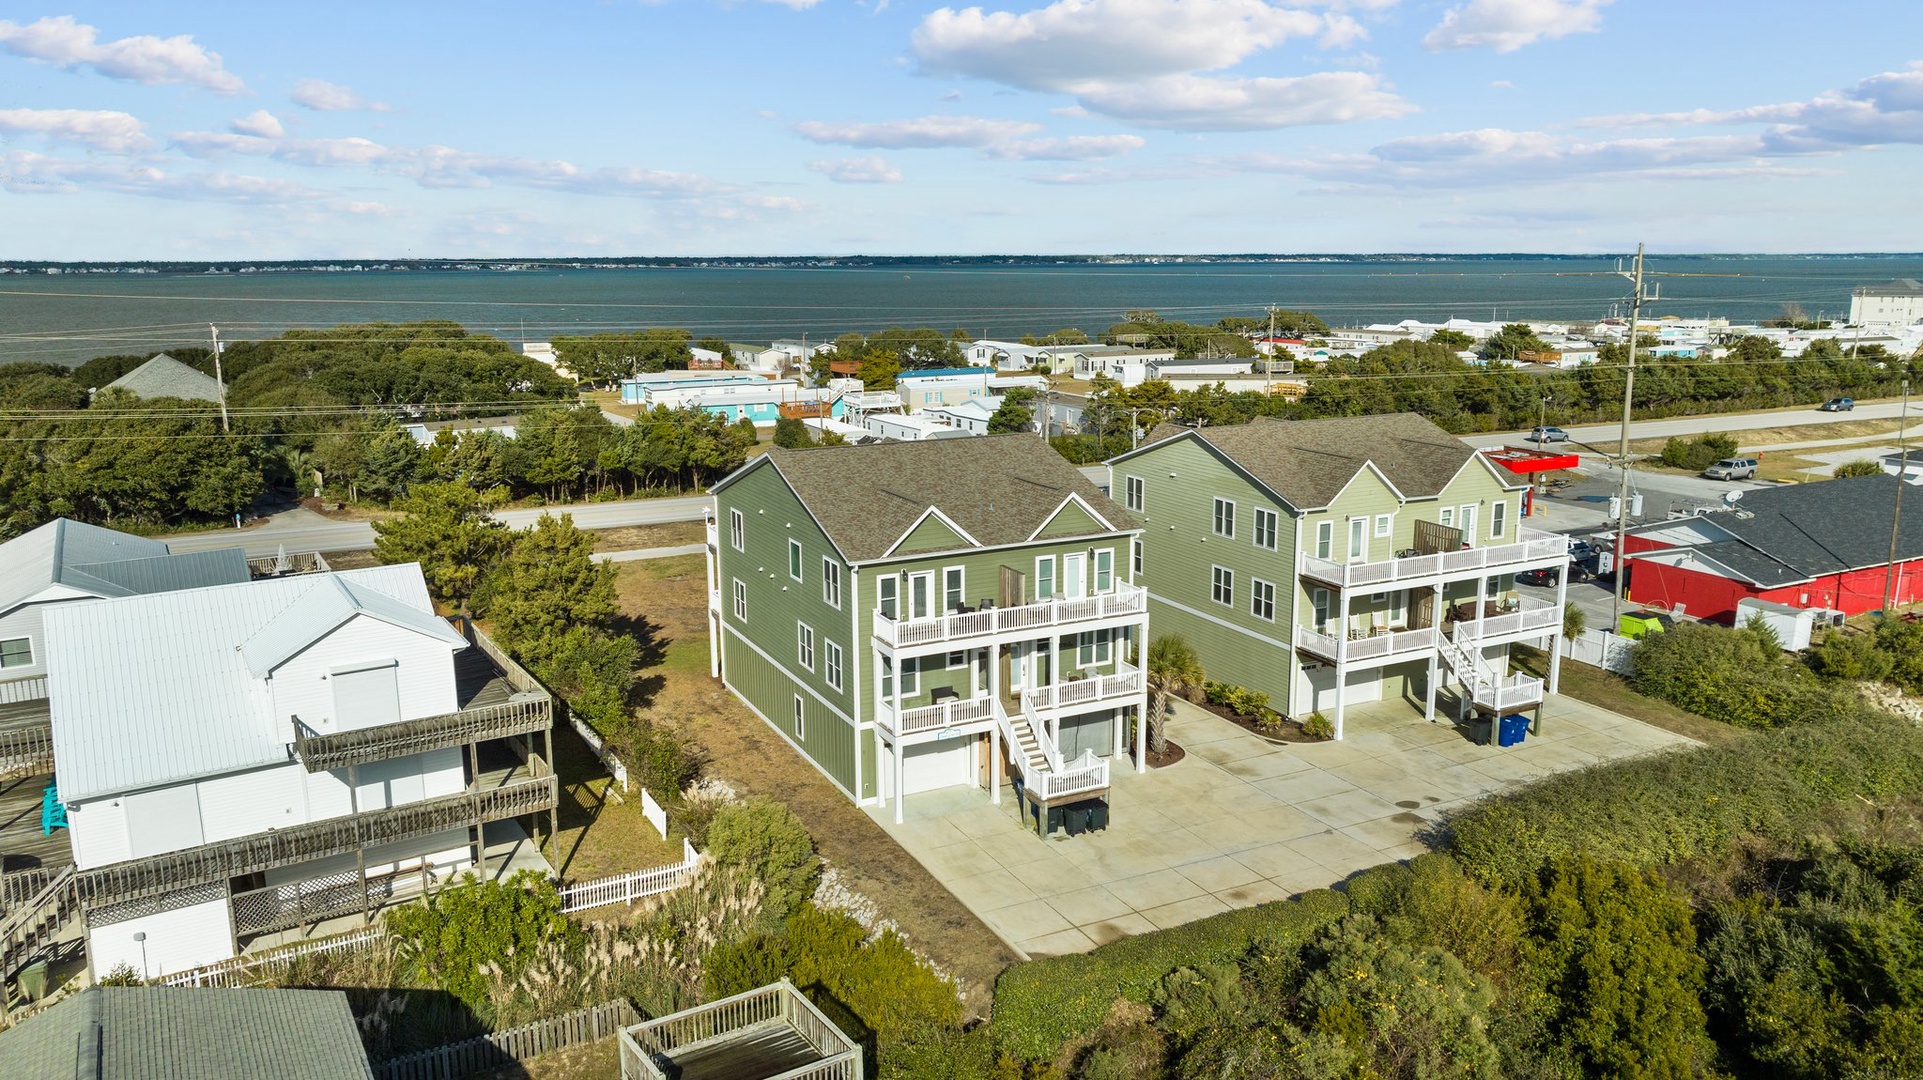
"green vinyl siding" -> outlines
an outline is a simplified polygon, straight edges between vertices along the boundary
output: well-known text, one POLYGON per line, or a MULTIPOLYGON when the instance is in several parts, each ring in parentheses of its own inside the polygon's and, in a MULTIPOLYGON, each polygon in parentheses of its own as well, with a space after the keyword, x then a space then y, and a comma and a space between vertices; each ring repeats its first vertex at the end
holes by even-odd
POLYGON ((1393 557, 1396 551, 1411 546, 1412 540, 1404 541, 1402 536, 1413 536, 1413 525, 1401 521, 1409 513, 1400 505, 1397 495, 1373 470, 1363 469, 1326 508, 1304 515, 1303 528, 1304 543, 1313 546, 1316 526, 1321 521, 1333 522, 1333 542, 1330 559, 1338 563, 1350 561, 1350 520, 1359 518, 1363 520, 1364 561, 1379 561, 1393 557), (1382 514, 1392 515, 1396 521, 1390 538, 1375 537, 1375 519, 1382 514))
POLYGON ((1105 527, 1077 503, 1070 500, 1044 525, 1037 535, 1041 540, 1090 535, 1107 531, 1105 527))
POLYGON ((1427 520, 1438 520, 1441 507, 1455 507, 1459 516, 1461 505, 1477 505, 1476 535, 1473 540, 1476 546, 1515 543, 1520 516, 1521 491, 1506 490, 1488 468, 1471 462, 1444 490, 1440 497, 1416 504, 1420 509, 1420 515, 1427 520), (1490 532, 1493 521, 1492 502, 1505 501, 1505 535, 1495 539, 1490 532))
MULTIPOLYGON (((824 707, 819 699, 797 687, 792 678, 729 632, 723 637, 723 662, 728 686, 776 728, 802 748, 818 767, 849 791, 855 791, 854 728, 847 720, 824 707), (793 722, 793 700, 799 692, 804 708, 804 730, 797 734, 793 722)), ((792 664, 783 663, 790 673, 801 674, 792 664)))
POLYGON ((896 552, 902 554, 947 550, 968 546, 967 542, 951 527, 937 517, 930 515, 917 524, 897 546, 896 552))

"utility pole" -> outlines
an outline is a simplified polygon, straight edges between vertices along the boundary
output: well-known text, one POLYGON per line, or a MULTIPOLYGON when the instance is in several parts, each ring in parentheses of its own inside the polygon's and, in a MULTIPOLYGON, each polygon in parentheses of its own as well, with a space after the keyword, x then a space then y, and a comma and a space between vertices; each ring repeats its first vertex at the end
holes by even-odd
POLYGON ((1640 309, 1644 300, 1644 245, 1639 244, 1632 272, 1617 271, 1634 283, 1629 327, 1628 352, 1618 458, 1620 473, 1616 538, 1613 552, 1612 617, 1608 631, 1614 633, 1619 628, 1627 578, 1624 550, 1630 503, 1630 436, 1636 351, 1638 343, 1640 309))
POLYGON ((217 327, 210 323, 210 332, 212 340, 212 350, 218 388, 222 430, 224 434, 230 430, 221 360, 221 348, 217 327))
POLYGON ((1909 382, 1906 378, 1902 383, 1903 395, 1899 424, 1899 446, 1897 482, 1895 494, 1888 566, 1882 607, 1886 618, 1895 602, 1896 573, 1901 510, 1903 489, 1908 486, 1909 462, 1906 439, 1907 401, 1909 393, 1909 382))

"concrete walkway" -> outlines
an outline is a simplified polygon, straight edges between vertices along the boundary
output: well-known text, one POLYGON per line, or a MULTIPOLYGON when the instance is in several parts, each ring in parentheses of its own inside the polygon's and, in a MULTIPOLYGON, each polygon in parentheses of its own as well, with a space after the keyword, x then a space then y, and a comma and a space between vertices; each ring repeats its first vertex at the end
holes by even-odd
POLYGON ((614 563, 659 559, 702 554, 706 551, 706 544, 698 542, 685 545, 597 553, 593 557, 596 561, 614 563))
POLYGON ((905 823, 894 825, 892 808, 869 807, 871 816, 1007 942, 1031 956, 1080 952, 1123 937, 1336 884, 1366 867, 1413 857, 1429 849, 1417 838, 1444 814, 1487 795, 1554 773, 1661 748, 1690 744, 1690 740, 1570 698, 1552 698, 1544 710, 1543 734, 1509 750, 1473 743, 1447 722, 1427 723, 1404 701, 1350 707, 1344 742, 1275 745, 1196 707, 1177 702, 1169 736, 1188 751, 1182 763, 1144 774, 1115 769, 1110 827, 1102 833, 1043 840, 1019 822, 1012 790, 995 806, 979 788, 954 788, 907 797, 905 823))

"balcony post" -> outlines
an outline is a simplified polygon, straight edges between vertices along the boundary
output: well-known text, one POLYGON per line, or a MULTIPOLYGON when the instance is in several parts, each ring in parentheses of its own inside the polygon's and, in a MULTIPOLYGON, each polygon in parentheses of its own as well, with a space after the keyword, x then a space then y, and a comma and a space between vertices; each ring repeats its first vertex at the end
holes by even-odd
POLYGON ((991 796, 991 802, 997 806, 1000 802, 1000 789, 1001 785, 1000 758, 1001 754, 999 724, 993 724, 988 727, 989 743, 989 773, 991 796))
MULTIPOLYGON (((1338 630, 1336 652, 1335 687, 1336 698, 1333 728, 1335 741, 1343 739, 1346 701, 1346 662, 1348 649, 1351 590, 1345 586, 1340 593, 1338 630)), ((1344 576, 1346 581, 1347 569, 1345 564, 1344 576)))
MULTIPOLYGON (((1552 624, 1550 633, 1548 637, 1550 654, 1547 689, 1547 693, 1554 694, 1558 692, 1563 646, 1561 628, 1559 624, 1552 624)), ((1568 564, 1563 564, 1558 574, 1556 610, 1566 614, 1567 592, 1568 564)))

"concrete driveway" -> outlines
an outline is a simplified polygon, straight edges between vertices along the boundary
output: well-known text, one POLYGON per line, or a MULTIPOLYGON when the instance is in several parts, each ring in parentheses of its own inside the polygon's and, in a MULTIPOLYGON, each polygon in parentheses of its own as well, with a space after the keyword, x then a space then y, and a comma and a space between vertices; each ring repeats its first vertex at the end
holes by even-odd
POLYGON ((1184 762, 1145 774, 1115 770, 1110 827, 1103 833, 1043 840, 1018 821, 1012 790, 995 806, 980 789, 956 788, 908 797, 904 824, 894 825, 892 808, 869 808, 872 817, 1006 941, 1031 957, 1079 952, 1130 935, 1332 885, 1367 867, 1413 857, 1429 849, 1416 838, 1445 812, 1544 775, 1658 749, 1691 744, 1689 740, 1582 702, 1558 696, 1544 707, 1543 734, 1509 750, 1474 743, 1445 721, 1429 725, 1404 701, 1350 707, 1343 743, 1273 744, 1202 710, 1177 702, 1169 736, 1188 751, 1184 762))

